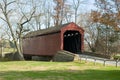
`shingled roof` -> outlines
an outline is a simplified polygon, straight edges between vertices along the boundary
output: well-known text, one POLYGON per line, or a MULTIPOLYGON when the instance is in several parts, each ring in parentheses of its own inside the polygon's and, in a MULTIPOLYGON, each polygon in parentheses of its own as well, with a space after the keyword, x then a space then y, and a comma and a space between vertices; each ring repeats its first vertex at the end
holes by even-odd
POLYGON ((45 29, 34 31, 28 33, 22 38, 27 38, 32 37, 44 35, 48 34, 53 33, 59 32, 61 28, 66 26, 70 24, 71 23, 66 23, 68 24, 65 24, 57 26, 52 27, 45 29))

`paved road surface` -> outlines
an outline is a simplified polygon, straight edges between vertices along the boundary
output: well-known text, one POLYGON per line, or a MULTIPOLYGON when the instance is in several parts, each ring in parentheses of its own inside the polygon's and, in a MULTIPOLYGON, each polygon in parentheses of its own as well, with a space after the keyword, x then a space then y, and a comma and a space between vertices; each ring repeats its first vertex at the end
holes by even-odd
MULTIPOLYGON (((104 64, 105 61, 105 65, 111 65, 116 66, 116 61, 111 60, 109 59, 97 57, 87 55, 83 54, 81 54, 79 55, 82 60, 86 60, 87 58, 87 61, 92 61, 93 62, 97 61, 95 62, 104 64)), ((118 61, 117 64, 117 66, 120 66, 120 61, 118 61)))

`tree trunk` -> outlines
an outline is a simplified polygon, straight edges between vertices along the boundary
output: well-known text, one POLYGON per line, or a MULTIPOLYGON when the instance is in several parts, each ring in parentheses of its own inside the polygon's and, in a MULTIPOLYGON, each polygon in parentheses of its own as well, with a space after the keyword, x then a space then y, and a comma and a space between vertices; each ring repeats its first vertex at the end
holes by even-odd
POLYGON ((17 45, 17 41, 13 32, 12 27, 8 18, 6 14, 5 16, 6 20, 11 33, 15 46, 17 50, 18 56, 14 56, 18 58, 18 60, 24 60, 23 54, 22 53, 20 49, 18 43, 17 45))

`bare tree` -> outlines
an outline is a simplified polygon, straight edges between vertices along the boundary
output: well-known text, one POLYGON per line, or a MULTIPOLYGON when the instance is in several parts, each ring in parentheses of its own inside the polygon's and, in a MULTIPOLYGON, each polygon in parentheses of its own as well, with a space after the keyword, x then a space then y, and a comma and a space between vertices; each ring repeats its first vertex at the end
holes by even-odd
MULTIPOLYGON (((35 12, 35 5, 28 14, 26 14, 20 9, 20 12, 21 12, 21 17, 17 23, 17 27, 19 28, 16 30, 17 36, 18 36, 18 40, 19 40, 19 47, 22 54, 22 37, 23 37, 23 33, 29 30, 24 28, 24 25, 27 24, 28 22, 30 22, 33 17, 33 16, 35 12), (29 15, 28 15, 29 14, 29 15)), ((19 5, 19 3, 17 5, 19 5)), ((19 8, 21 7, 19 6, 19 8)))
POLYGON ((23 57, 21 48, 22 42, 21 43, 22 39, 22 34, 25 30, 26 31, 23 26, 24 26, 24 24, 28 23, 32 18, 32 17, 35 12, 34 8, 33 10, 31 13, 30 12, 28 17, 22 10, 21 13, 22 14, 20 19, 16 21, 17 26, 16 27, 13 23, 12 25, 11 16, 12 15, 16 13, 15 11, 17 11, 12 8, 9 7, 12 6, 13 8, 13 5, 18 5, 15 3, 18 3, 14 0, 15 1, 2 0, 2 2, 0 4, 0 9, 3 15, 3 16, 0 17, 7 25, 9 29, 13 40, 18 53, 18 60, 24 60, 24 57, 23 57), (17 37, 18 35, 18 39, 18 40, 17 40, 16 36, 17 37), (18 42, 18 41, 19 40, 19 41, 19 45, 18 42), (17 36, 16 34, 17 32, 17 36))
POLYGON ((77 21, 77 14, 80 4, 80 0, 75 0, 77 1, 73 0, 73 4, 74 6, 73 7, 75 11, 74 16, 75 14, 75 24, 77 21))
POLYGON ((42 7, 44 7, 43 11, 44 9, 44 16, 45 20, 44 21, 44 25, 47 27, 45 28, 49 28, 51 25, 52 16, 53 14, 51 5, 52 5, 54 4, 50 1, 47 1, 43 3, 46 4, 42 7))
POLYGON ((33 5, 35 6, 36 10, 36 11, 33 16, 32 20, 29 22, 29 26, 33 27, 32 28, 31 30, 33 31, 40 30, 42 25, 44 24, 44 18, 45 14, 44 9, 45 11, 45 6, 46 0, 42 1, 43 0, 34 0, 32 4, 33 5))
POLYGON ((2 58, 3 56, 3 43, 4 35, 6 34, 2 33, 0 36, 0 52, 2 58))
POLYGON ((73 3, 72 7, 73 5, 75 19, 75 23, 77 23, 77 18, 79 14, 78 13, 78 12, 80 5, 84 3, 86 1, 82 0, 72 0, 73 2, 73 3))
POLYGON ((90 51, 95 52, 96 51, 95 47, 95 43, 99 35, 98 32, 99 34, 97 27, 99 25, 93 22, 92 21, 91 13, 83 13, 85 14, 81 14, 79 15, 78 24, 79 26, 80 24, 81 28, 82 26, 85 31, 85 38, 84 36, 85 42, 88 47, 87 49, 90 49, 90 51))
MULTIPOLYGON (((118 36, 118 32, 120 31, 119 24, 120 26, 119 21, 120 21, 119 16, 120 18, 119 11, 120 13, 119 8, 119 4, 120 6, 119 0, 113 0, 109 1, 105 0, 95 0, 95 3, 98 9, 97 11, 93 11, 92 14, 92 16, 93 22, 98 23, 99 23, 100 27, 99 28, 100 33, 99 40, 102 40, 100 41, 104 43, 101 43, 104 49, 105 50, 103 50, 105 54, 109 55, 109 54, 113 53, 113 50, 112 45, 113 47, 114 42, 118 40, 119 39, 118 36)), ((98 40, 96 44, 100 42, 98 40)), ((116 50, 114 50, 114 51, 118 51, 116 50)))
POLYGON ((8 7, 12 4, 16 2, 14 1, 8 2, 7 0, 3 0, 3 5, 1 2, 0 4, 0 8, 2 12, 2 13, 4 16, 5 17, 0 17, 1 19, 5 21, 10 30, 11 34, 12 37, 17 50, 18 51, 20 60, 23 60, 24 59, 22 54, 21 53, 21 52, 17 43, 17 38, 16 40, 15 35, 13 31, 13 27, 10 21, 9 15, 12 10, 13 9, 8 9, 8 7))
POLYGON ((61 24, 62 24, 63 18, 63 14, 65 2, 67 0, 54 0, 55 4, 56 4, 55 11, 54 20, 55 18, 54 24, 57 26, 61 24))
POLYGON ((71 8, 72 5, 69 3, 68 3, 64 5, 63 16, 63 21, 67 23, 68 23, 72 21, 72 17, 74 13, 73 12, 71 8))
POLYGON ((54 25, 50 23, 53 23, 53 19, 52 21, 53 15, 53 7, 50 5, 53 5, 53 2, 46 0, 42 1, 44 0, 39 1, 41 0, 37 1, 39 0, 34 0, 33 5, 36 6, 36 11, 31 21, 29 23, 31 27, 32 25, 33 30, 38 30, 43 28, 43 27, 40 26, 44 26, 44 28, 50 28, 49 27, 52 25, 54 25))

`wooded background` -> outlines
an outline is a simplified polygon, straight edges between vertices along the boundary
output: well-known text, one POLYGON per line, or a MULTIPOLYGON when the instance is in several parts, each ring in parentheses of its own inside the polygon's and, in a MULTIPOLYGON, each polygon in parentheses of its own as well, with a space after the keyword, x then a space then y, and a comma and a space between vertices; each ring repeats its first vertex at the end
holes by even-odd
POLYGON ((93 2, 91 3, 90 4, 90 0, 2 0, 0 2, 0 40, 1 54, 2 52, 2 48, 6 48, 7 47, 11 48, 16 48, 20 60, 23 60, 22 49, 22 37, 27 33, 31 31, 34 31, 39 30, 45 28, 49 28, 53 26, 57 26, 65 23, 74 22, 85 30, 85 38, 84 36, 85 42, 85 51, 90 51, 106 55, 111 55, 120 54, 120 48, 119 50, 120 44, 120 0, 91 0, 93 2), (92 7, 89 6, 91 5, 92 7))

